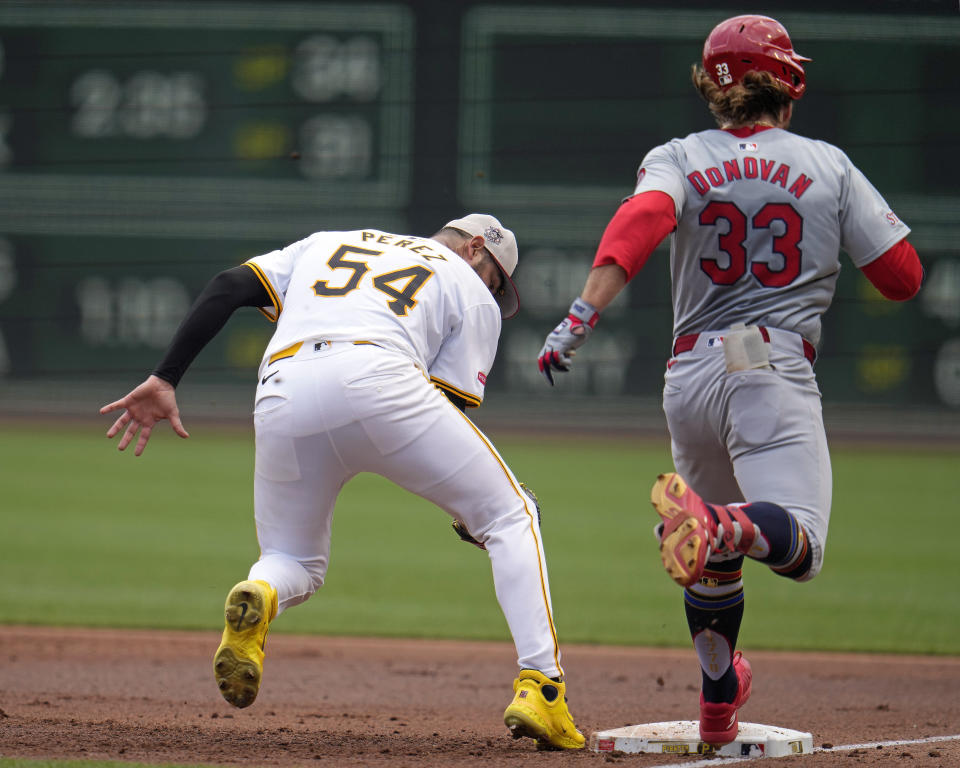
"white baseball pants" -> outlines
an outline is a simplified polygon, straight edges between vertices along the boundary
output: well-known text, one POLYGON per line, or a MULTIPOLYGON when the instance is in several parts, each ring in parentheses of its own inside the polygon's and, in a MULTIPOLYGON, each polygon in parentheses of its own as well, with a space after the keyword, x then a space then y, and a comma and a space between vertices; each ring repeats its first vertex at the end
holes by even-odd
POLYGON ((347 481, 360 472, 375 472, 430 501, 462 521, 473 536, 485 544, 491 562, 496 595, 515 642, 519 667, 536 669, 551 677, 562 675, 544 552, 534 506, 491 443, 428 379, 413 360, 376 346, 306 341, 295 355, 262 368, 254 410, 256 437, 255 514, 261 557, 250 569, 249 578, 266 580, 278 590, 280 611, 304 601, 323 584, 328 565, 332 517, 337 496, 347 481))

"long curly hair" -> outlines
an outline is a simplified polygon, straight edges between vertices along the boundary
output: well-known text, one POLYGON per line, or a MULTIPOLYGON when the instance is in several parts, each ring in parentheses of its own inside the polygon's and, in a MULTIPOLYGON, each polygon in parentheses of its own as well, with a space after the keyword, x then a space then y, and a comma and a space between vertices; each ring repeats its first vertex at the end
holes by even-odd
POLYGON ((724 91, 715 83, 701 65, 694 64, 691 69, 691 77, 693 84, 713 115, 718 125, 728 127, 737 127, 754 123, 765 118, 779 119, 783 109, 792 101, 785 87, 769 72, 752 70, 745 73, 740 81, 724 91))

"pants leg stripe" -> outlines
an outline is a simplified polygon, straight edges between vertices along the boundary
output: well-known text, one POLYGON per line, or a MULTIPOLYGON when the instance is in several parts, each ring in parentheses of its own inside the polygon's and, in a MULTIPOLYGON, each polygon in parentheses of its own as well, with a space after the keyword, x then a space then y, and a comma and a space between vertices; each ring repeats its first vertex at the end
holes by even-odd
MULTIPOLYGON (((536 528, 536 516, 531 512, 527 495, 519 488, 512 475, 488 440, 465 414, 456 409, 461 416, 488 448, 523 503, 535 541, 537 541, 536 528)), ((559 656, 559 645, 549 600, 547 594, 546 581, 544 577, 544 564, 537 546, 537 560, 540 578, 541 589, 544 605, 553 643, 553 649, 554 661, 562 677, 563 671, 559 656)))

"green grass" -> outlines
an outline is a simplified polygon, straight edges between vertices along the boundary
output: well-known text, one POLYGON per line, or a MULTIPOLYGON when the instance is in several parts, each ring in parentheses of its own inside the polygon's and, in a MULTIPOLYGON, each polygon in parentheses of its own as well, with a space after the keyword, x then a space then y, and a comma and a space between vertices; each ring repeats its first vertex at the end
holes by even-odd
MULTIPOLYGON (((246 430, 192 425, 192 438, 183 442, 162 427, 142 457, 118 453, 99 423, 82 430, 0 425, 2 557, 0 561, 0 623, 205 629, 218 632, 224 594, 258 555, 252 516, 252 435, 246 430)), ((743 647, 958 654, 960 650, 960 611, 950 586, 960 574, 951 521, 960 491, 960 450, 834 446, 834 510, 824 572, 808 585, 786 581, 756 563, 747 563, 747 613, 740 639, 743 647)), ((651 530, 656 518, 647 498, 653 478, 671 465, 667 443, 619 440, 501 437, 492 435, 515 473, 538 492, 544 509, 543 527, 560 642, 688 646, 680 590, 663 574, 651 530)), ((362 475, 346 487, 336 511, 328 584, 306 604, 291 609, 271 629, 277 632, 510 639, 494 596, 486 554, 456 539, 442 511, 375 476, 362 475)))

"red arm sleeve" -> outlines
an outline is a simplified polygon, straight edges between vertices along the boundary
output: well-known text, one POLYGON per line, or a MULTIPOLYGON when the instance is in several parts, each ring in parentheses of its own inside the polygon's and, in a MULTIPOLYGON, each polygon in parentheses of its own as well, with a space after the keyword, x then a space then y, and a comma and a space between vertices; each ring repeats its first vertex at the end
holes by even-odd
POLYGON ((629 280, 633 278, 645 264, 649 256, 660 243, 676 226, 675 204, 671 196, 659 191, 647 191, 631 197, 621 205, 605 229, 593 263, 594 267, 612 264, 620 265, 626 272, 629 280))
POLYGON ((885 298, 896 301, 902 301, 912 298, 920 289, 923 278, 923 269, 914 247, 904 239, 897 243, 879 257, 861 269, 863 273, 885 298))

